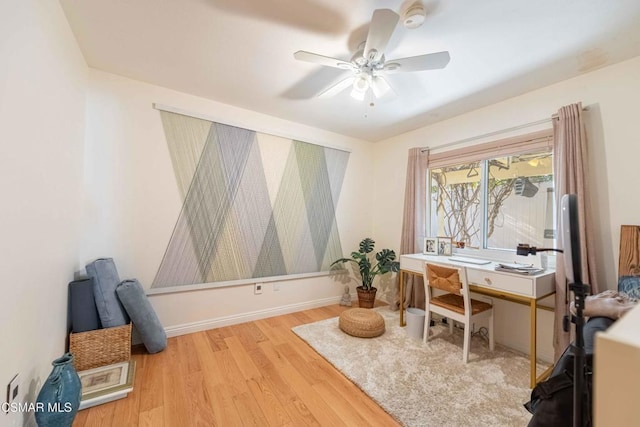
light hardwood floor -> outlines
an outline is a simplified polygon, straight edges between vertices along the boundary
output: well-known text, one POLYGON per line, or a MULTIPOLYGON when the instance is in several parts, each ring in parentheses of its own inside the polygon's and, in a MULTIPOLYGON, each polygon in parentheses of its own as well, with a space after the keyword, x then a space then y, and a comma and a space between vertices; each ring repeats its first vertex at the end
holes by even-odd
POLYGON ((291 327, 337 316, 347 307, 333 305, 256 321, 170 338, 166 351, 153 355, 146 354, 141 348, 134 349, 133 357, 137 364, 134 390, 124 399, 80 411, 74 423, 75 427, 102 426, 243 426, 247 425, 262 426, 399 426, 397 422, 365 394, 291 331, 291 327))

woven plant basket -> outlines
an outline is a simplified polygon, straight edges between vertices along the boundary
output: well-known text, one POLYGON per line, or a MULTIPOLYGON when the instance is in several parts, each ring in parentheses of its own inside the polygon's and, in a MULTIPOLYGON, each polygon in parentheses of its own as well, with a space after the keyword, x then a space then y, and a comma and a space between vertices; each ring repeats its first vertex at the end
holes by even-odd
POLYGON ((375 299, 377 288, 373 287, 369 290, 362 289, 362 286, 359 286, 355 289, 357 290, 359 306, 361 308, 373 308, 375 303, 375 299))
POLYGON ((107 365, 123 362, 130 360, 131 354, 131 330, 132 326, 130 322, 129 324, 121 326, 78 333, 71 333, 70 337, 69 352, 73 354, 76 370, 81 371, 107 365))

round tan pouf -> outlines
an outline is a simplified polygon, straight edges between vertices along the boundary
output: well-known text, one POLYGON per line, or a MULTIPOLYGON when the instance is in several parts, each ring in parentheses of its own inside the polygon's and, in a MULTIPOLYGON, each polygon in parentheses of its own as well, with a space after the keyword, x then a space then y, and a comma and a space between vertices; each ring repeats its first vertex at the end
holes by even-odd
POLYGON ((385 323, 383 317, 374 310, 361 308, 353 308, 344 311, 339 317, 339 326, 342 331, 352 336, 366 338, 376 337, 382 335, 385 331, 385 323))

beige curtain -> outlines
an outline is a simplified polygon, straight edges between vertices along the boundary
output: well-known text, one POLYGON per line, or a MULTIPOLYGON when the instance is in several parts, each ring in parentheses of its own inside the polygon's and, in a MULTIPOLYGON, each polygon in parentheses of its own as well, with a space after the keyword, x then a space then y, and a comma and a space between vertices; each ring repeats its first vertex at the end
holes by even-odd
MULTIPOLYGON (((596 279, 595 262, 595 254, 593 248, 593 226, 587 210, 590 206, 589 195, 587 143, 582 115, 582 104, 578 103, 562 107, 558 112, 558 120, 553 120, 554 142, 554 172, 557 219, 557 224, 560 224, 560 202, 563 195, 568 194, 577 194, 582 265, 582 277, 584 282, 590 285, 590 294, 600 293, 596 279)), ((562 326, 562 319, 564 315, 569 313, 569 305, 573 298, 567 287, 562 254, 557 258, 556 279, 554 342, 555 358, 558 359, 571 340, 571 334, 563 331, 562 326)))
MULTIPOLYGON (((406 254, 422 252, 422 242, 425 235, 426 216, 427 178, 426 174, 429 156, 427 150, 419 148, 410 148, 408 156, 404 208, 400 249, 400 254, 406 254)), ((410 306, 425 309, 425 295, 422 277, 406 274, 405 281, 404 308, 410 306)), ((399 293, 394 308, 399 309, 399 293)))

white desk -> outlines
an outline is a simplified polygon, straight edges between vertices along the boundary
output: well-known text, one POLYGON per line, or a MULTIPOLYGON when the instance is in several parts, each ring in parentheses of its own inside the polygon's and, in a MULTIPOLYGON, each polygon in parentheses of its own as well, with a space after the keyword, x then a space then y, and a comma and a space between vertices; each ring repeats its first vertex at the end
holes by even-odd
MULTIPOLYGON (((555 273, 550 269, 535 275, 523 275, 501 271, 495 271, 496 261, 481 265, 454 261, 450 260, 448 256, 441 256, 417 254, 400 255, 400 301, 404 301, 404 274, 423 275, 425 262, 443 263, 466 267, 469 286, 471 292, 530 306, 530 384, 531 388, 535 387, 536 383, 545 378, 551 371, 551 367, 538 378, 536 371, 536 359, 537 317, 538 301, 555 293, 555 273)), ((404 306, 400 303, 400 326, 405 326, 404 315, 404 306)))

